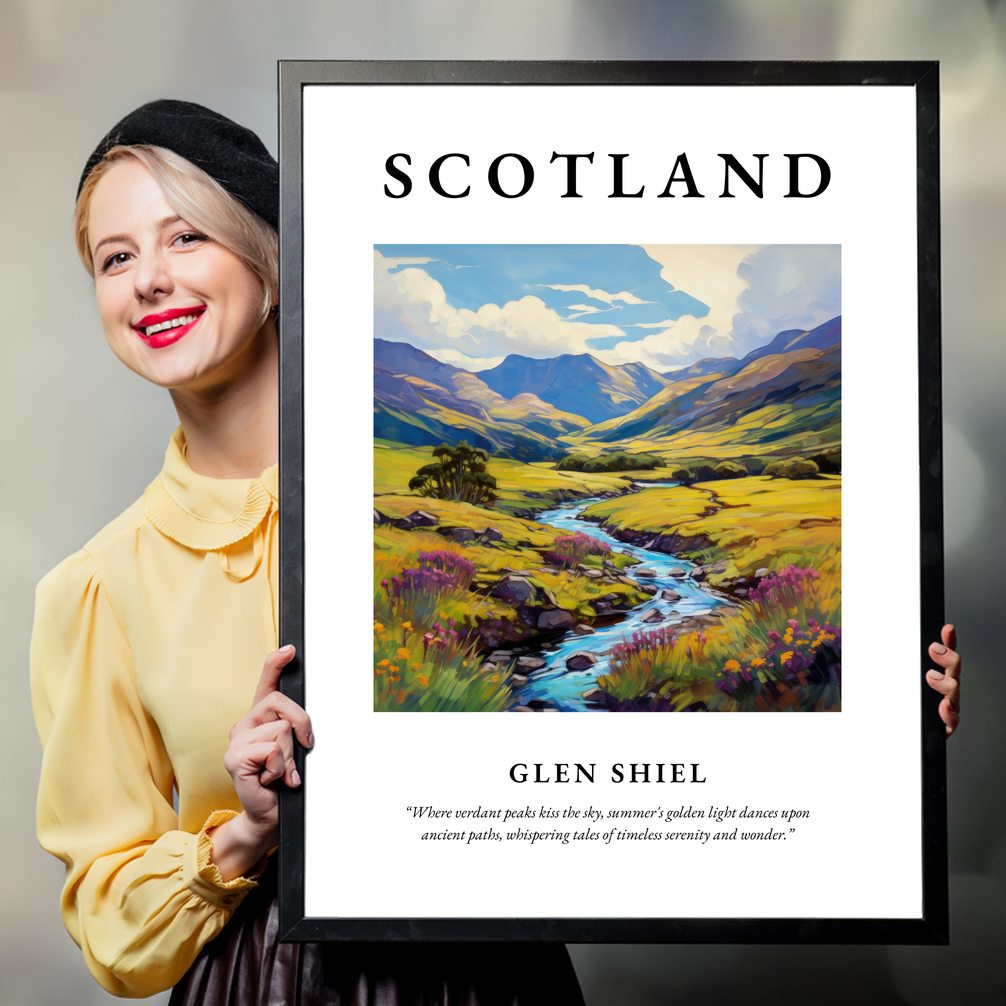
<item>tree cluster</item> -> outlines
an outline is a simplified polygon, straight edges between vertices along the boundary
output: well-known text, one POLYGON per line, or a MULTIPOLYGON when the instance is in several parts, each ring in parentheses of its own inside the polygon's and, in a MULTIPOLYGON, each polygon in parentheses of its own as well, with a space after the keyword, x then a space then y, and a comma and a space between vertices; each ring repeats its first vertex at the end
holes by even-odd
POLYGON ((489 457, 488 451, 471 446, 463 439, 454 448, 444 442, 433 448, 432 453, 439 461, 421 467, 409 483, 409 490, 427 497, 465 502, 477 505, 490 506, 498 499, 496 492, 497 484, 495 478, 487 473, 486 468, 489 457))

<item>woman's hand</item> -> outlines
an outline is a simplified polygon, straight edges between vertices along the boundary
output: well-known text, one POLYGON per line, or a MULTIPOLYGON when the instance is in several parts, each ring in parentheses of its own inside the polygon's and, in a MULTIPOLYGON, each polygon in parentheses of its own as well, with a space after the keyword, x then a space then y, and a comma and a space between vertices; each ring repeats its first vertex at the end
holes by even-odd
POLYGON ((927 683, 936 691, 944 696, 939 706, 939 714, 946 726, 946 736, 950 736, 958 726, 960 715, 960 687, 961 659, 957 651, 957 640, 954 626, 949 624, 944 626, 941 632, 941 643, 932 643, 929 648, 929 655, 944 671, 932 669, 927 672, 927 683))
POLYGON ((283 669, 296 654, 293 645, 269 653, 249 713, 232 727, 224 764, 230 774, 243 809, 242 813, 209 833, 213 848, 211 857, 225 881, 244 874, 254 867, 278 840, 278 791, 273 784, 282 779, 287 786, 297 788, 301 781, 294 762, 293 735, 306 747, 313 747, 314 740, 310 718, 303 708, 278 690, 278 682, 283 669))

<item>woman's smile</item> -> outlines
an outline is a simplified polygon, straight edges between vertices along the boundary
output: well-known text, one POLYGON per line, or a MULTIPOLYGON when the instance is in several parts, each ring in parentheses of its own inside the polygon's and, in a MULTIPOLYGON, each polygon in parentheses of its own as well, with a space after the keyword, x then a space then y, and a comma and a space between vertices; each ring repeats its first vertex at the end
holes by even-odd
POLYGON ((194 326, 206 309, 204 305, 191 307, 171 309, 155 314, 147 315, 133 326, 134 331, 152 348, 161 348, 176 342, 185 336, 194 326))

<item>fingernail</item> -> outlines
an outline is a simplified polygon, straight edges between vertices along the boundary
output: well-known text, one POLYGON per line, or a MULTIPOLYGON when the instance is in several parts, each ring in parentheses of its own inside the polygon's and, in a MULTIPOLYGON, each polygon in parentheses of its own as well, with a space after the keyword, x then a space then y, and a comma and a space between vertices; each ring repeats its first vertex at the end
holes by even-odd
POLYGON ((292 652, 294 648, 292 644, 287 644, 281 648, 279 652, 285 655, 292 652))
POLYGON ((294 769, 291 775, 291 779, 294 787, 299 787, 301 784, 301 779, 298 771, 294 769))
POLYGON ((951 712, 956 712, 956 707, 951 700, 947 699, 947 709, 951 712))
POLYGON ((315 743, 315 737, 313 733, 314 732, 310 732, 307 737, 306 742, 306 747, 313 747, 315 743))
POLYGON ((930 648, 932 652, 940 654, 944 654, 948 652, 946 647, 940 643, 933 643, 930 648))
POLYGON ((930 669, 927 674, 934 679, 938 680, 942 680, 945 676, 944 674, 934 669, 930 669))

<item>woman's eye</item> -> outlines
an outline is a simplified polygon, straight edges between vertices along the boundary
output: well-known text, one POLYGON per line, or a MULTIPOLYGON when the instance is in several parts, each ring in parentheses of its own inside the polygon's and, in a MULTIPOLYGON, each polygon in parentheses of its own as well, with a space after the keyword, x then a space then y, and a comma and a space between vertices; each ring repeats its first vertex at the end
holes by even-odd
POLYGON ((119 252, 111 255, 105 259, 102 268, 102 272, 114 271, 115 269, 129 261, 130 255, 126 252, 119 252))
POLYGON ((175 238, 174 243, 182 247, 188 247, 205 242, 207 240, 206 236, 198 232, 191 231, 182 233, 175 238))

